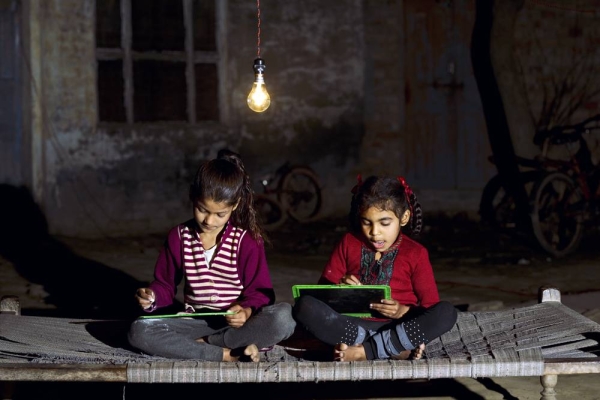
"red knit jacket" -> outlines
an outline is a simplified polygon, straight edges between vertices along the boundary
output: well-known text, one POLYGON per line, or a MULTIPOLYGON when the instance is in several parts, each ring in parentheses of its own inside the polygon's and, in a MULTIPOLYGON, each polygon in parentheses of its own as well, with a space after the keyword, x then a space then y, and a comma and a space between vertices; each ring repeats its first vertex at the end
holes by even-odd
MULTIPOLYGON (((429 307, 439 302, 439 295, 428 253, 425 247, 403 234, 393 266, 393 272, 389 283, 393 298, 402 304, 409 306, 416 306, 429 307)), ((347 233, 335 247, 326 265, 318 283, 325 284, 337 284, 344 275, 350 274, 360 277, 361 256, 363 247, 368 253, 374 251, 352 233, 347 233)))

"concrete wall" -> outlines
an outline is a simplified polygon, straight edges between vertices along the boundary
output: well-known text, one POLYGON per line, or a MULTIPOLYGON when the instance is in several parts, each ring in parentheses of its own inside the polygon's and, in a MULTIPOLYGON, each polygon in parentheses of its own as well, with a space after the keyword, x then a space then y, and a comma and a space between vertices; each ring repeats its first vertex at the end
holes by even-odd
MULTIPOLYGON (((527 2, 519 13, 515 28, 515 59, 523 76, 532 120, 536 122, 547 119, 549 126, 577 123, 600 112, 600 49, 598 45, 600 38, 600 11, 594 2, 585 2, 576 4, 564 3, 527 2), (555 104, 560 104, 552 113, 548 112, 548 105, 558 100, 555 104)), ((600 161, 599 135, 595 133, 588 137, 588 144, 594 154, 596 162, 600 161)), ((553 149, 552 155, 558 157, 566 157, 565 147, 553 149)))
MULTIPOLYGON (((187 188, 200 161, 214 157, 219 148, 229 147, 241 153, 252 176, 257 178, 285 161, 311 165, 322 179, 326 199, 334 199, 338 192, 346 193, 351 184, 346 178, 348 168, 358 161, 358 148, 363 132, 362 124, 363 78, 362 6, 359 0, 329 2, 311 1, 294 2, 278 1, 263 3, 261 9, 261 57, 267 62, 266 83, 273 100, 270 109, 261 115, 248 110, 245 99, 253 81, 252 63, 256 55, 256 3, 237 0, 228 1, 225 16, 227 36, 222 57, 226 60, 223 87, 226 120, 220 123, 178 124, 97 124, 94 18, 94 2, 90 0, 55 0, 39 2, 39 19, 30 22, 41 31, 42 76, 34 84, 43 105, 44 182, 42 205, 54 234, 89 236, 161 232, 191 215, 187 199, 187 188)), ((323 214, 336 213, 339 203, 325 201, 323 214)))
MULTIPOLYGON (((24 100, 24 140, 32 157, 25 181, 45 213, 52 233, 73 236, 93 236, 166 232, 168 228, 191 215, 187 197, 187 187, 199 163, 215 156, 219 148, 228 147, 241 153, 250 173, 256 179, 287 161, 311 166, 321 178, 324 196, 323 216, 345 216, 357 173, 397 173, 406 152, 414 151, 405 144, 423 142, 407 125, 406 58, 418 56, 406 53, 405 1, 339 0, 261 1, 261 56, 267 64, 265 79, 272 98, 271 108, 259 115, 248 109, 245 99, 253 81, 252 63, 256 55, 257 13, 255 1, 218 0, 222 7, 221 96, 222 119, 219 123, 177 124, 98 124, 97 108, 94 0, 23 0, 23 53, 27 68, 23 72, 24 100)), ((542 2, 531 2, 519 12, 515 33, 516 60, 522 65, 532 116, 539 112, 543 92, 539 72, 560 71, 575 54, 589 52, 598 39, 596 14, 552 10, 542 2), (535 47, 544 50, 544 58, 531 49, 535 47)), ((467 80, 466 88, 472 88, 467 52, 474 4, 469 1, 459 14, 438 7, 451 7, 453 3, 433 2, 422 5, 412 0, 410 9, 425 15, 431 10, 440 18, 447 14, 458 15, 461 62, 459 71, 467 80)), ((421 199, 426 212, 443 211, 476 213, 479 189, 472 181, 466 191, 457 186, 421 199)), ((486 135, 477 103, 462 101, 469 106, 453 136, 469 129, 479 135, 486 135)), ((483 145, 459 158, 464 167, 470 165, 469 157, 486 158, 483 145)), ((594 112, 599 104, 589 100, 582 109, 594 112)), ((418 194, 428 192, 427 181, 414 188, 418 194)), ((432 66, 444 71, 446 60, 439 58, 444 64, 432 66)), ((428 154, 434 154, 439 149, 429 147, 428 154)), ((491 168, 478 161, 477 168, 491 168)), ((418 117, 428 123, 427 115, 418 117)))

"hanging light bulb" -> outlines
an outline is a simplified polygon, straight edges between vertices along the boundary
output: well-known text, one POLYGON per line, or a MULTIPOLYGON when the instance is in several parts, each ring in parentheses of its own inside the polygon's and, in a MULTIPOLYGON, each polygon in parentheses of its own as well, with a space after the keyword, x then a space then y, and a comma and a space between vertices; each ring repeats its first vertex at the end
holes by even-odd
POLYGON ((255 79, 251 90, 247 98, 247 103, 250 109, 256 112, 264 112, 270 105, 270 96, 267 91, 263 74, 266 67, 264 60, 260 58, 256 58, 253 67, 255 74, 255 79))
POLYGON ((255 79, 251 90, 247 98, 247 103, 250 109, 256 112, 264 112, 270 105, 270 96, 267 91, 266 88, 263 74, 266 68, 265 62, 260 56, 260 35, 261 31, 260 27, 261 23, 260 12, 260 0, 257 0, 257 18, 258 22, 257 29, 257 57, 254 61, 253 67, 255 75, 255 79))

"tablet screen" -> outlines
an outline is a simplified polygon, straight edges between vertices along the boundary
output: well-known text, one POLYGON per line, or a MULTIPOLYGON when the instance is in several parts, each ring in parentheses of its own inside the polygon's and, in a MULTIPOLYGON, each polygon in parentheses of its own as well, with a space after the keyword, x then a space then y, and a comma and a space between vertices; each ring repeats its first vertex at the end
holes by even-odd
POLYGON ((385 285, 295 285, 292 287, 293 295, 295 300, 304 295, 310 295, 324 302, 336 311, 342 314, 363 317, 369 317, 373 316, 372 311, 369 306, 371 303, 378 302, 382 299, 387 299, 391 298, 391 290, 389 286, 385 285))

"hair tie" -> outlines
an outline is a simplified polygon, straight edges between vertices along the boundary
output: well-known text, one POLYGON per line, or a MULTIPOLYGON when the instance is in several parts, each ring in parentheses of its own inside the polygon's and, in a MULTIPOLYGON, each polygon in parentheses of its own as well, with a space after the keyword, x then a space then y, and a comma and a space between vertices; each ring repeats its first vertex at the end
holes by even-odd
POLYGON ((405 177, 399 177, 397 178, 399 182, 400 182, 404 189, 406 201, 410 209, 412 216, 413 210, 412 204, 410 200, 410 199, 413 194, 412 190, 404 178, 405 177))
POLYGON ((362 184, 362 178, 361 174, 358 174, 357 177, 357 184, 351 189, 351 193, 354 195, 356 194, 359 188, 362 184))

